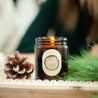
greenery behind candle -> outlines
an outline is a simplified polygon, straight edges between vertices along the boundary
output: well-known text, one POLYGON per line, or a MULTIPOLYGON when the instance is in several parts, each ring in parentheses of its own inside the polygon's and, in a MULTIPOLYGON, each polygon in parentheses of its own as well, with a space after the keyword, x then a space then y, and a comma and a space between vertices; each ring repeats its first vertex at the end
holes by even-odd
POLYGON ((98 57, 97 56, 93 56, 88 53, 88 51, 84 50, 81 52, 81 56, 70 56, 71 60, 70 58, 68 62, 69 69, 68 73, 63 73, 63 79, 62 77, 58 77, 58 79, 64 80, 77 81, 98 81, 98 57))

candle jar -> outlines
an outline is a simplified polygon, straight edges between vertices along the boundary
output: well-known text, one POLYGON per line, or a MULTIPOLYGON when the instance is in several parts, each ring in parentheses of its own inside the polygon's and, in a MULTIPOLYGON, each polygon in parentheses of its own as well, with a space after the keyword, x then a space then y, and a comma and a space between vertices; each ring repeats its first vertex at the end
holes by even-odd
POLYGON ((37 79, 43 79, 41 80, 47 79, 51 80, 53 79, 57 79, 57 76, 60 76, 61 77, 63 73, 68 71, 68 52, 67 39, 63 37, 55 37, 57 38, 51 37, 38 37, 40 38, 36 38, 35 53, 35 75, 37 79))

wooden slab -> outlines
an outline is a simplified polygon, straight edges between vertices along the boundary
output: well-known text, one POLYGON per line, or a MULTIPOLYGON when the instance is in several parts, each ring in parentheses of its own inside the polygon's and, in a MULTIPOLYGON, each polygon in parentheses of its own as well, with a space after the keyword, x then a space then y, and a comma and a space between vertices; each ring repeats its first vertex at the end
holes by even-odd
POLYGON ((39 80, 1 80, 0 83, 0 98, 92 98, 94 96, 98 96, 98 84, 97 80, 96 82, 89 82, 91 81, 86 82, 80 81, 82 82, 72 81, 74 82, 66 81, 58 80, 60 81, 51 80, 53 81, 43 80, 45 81, 39 80))

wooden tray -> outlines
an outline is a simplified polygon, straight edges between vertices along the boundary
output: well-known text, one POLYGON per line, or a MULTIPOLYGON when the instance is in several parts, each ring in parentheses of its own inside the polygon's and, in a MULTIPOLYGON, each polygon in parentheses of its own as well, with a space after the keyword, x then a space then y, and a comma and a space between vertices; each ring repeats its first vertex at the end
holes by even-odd
POLYGON ((97 96, 97 97, 95 97, 96 98, 98 97, 98 87, 98 81, 94 82, 89 82, 91 81, 85 82, 81 81, 81 82, 74 81, 72 82, 68 81, 64 81, 60 80, 59 81, 51 80, 52 81, 47 80, 41 81, 43 80, 0 80, 0 98, 94 98, 94 95, 95 96, 97 96))

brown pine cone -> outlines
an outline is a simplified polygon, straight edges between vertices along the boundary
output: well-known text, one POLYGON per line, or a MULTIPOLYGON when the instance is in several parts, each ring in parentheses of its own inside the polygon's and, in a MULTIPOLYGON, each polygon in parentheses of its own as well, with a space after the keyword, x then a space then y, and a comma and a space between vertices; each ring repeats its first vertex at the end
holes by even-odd
POLYGON ((18 51, 16 51, 13 57, 8 56, 7 59, 7 61, 5 65, 4 71, 7 76, 7 79, 30 79, 31 77, 32 72, 33 74, 34 67, 32 63, 31 65, 31 63, 27 61, 27 57, 24 57, 20 55, 18 51))

